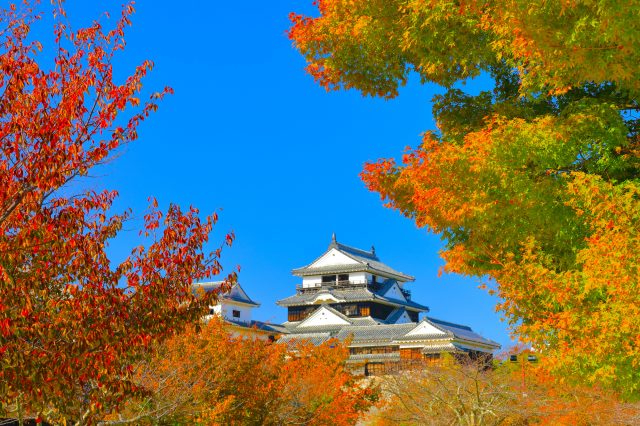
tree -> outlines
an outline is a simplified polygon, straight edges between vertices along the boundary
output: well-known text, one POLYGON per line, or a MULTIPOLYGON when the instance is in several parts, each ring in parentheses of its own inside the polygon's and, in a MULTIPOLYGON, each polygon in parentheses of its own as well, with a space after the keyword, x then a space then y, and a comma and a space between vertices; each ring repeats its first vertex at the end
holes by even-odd
POLYGON ((444 253, 447 271, 494 279, 493 289, 506 302, 500 306, 517 334, 550 357, 549 367, 561 374, 614 387, 629 397, 640 397, 640 381, 636 371, 640 358, 640 323, 638 319, 638 254, 629 248, 637 245, 637 200, 640 157, 637 23, 629 18, 639 11, 636 3, 590 2, 556 2, 505 0, 459 2, 441 1, 319 0, 320 16, 313 18, 292 14, 293 26, 288 34, 309 63, 308 70, 327 90, 356 88, 366 95, 394 97, 413 71, 424 81, 445 85, 446 93, 433 98, 438 131, 426 132, 420 146, 405 153, 400 163, 390 158, 366 165, 362 176, 369 189, 379 192, 388 207, 395 208, 424 228, 442 235, 447 244, 444 253), (452 85, 483 73, 493 78, 494 88, 472 96, 452 85))
POLYGON ((292 347, 258 339, 235 337, 225 331, 223 322, 215 317, 200 329, 192 327, 161 345, 151 357, 137 365, 135 379, 140 386, 151 391, 148 395, 129 402, 123 411, 111 415, 106 424, 131 424, 169 422, 188 424, 199 422, 208 424, 315 425, 335 424, 340 425, 352 425, 371 406, 376 394, 375 388, 361 382, 345 368, 348 349, 338 342, 329 342, 317 347, 310 344, 303 344, 292 347))
POLYGON ((384 377, 382 386, 387 397, 385 405, 374 417, 376 425, 402 424, 463 425, 468 426, 487 425, 518 424, 515 420, 521 419, 514 406, 517 399, 516 392, 511 385, 510 375, 506 370, 494 371, 487 364, 487 360, 464 357, 457 359, 452 356, 446 356, 439 363, 419 366, 411 370, 402 372, 398 375, 384 377))
POLYGON ((385 403, 379 411, 371 416, 371 422, 379 426, 396 424, 413 425, 429 424, 434 425, 527 425, 532 424, 555 425, 599 425, 634 424, 640 414, 640 406, 621 402, 615 394, 591 387, 578 387, 559 382, 548 375, 537 365, 527 362, 527 353, 518 354, 519 362, 496 361, 488 365, 486 360, 446 356, 440 363, 425 366, 393 376, 383 377, 382 386, 385 403))
MULTIPOLYGON (((201 221, 195 208, 184 211, 172 204, 164 214, 152 199, 141 233, 149 244, 134 249, 126 260, 113 268, 105 252, 108 241, 116 235, 131 212, 113 215, 109 211, 117 194, 113 191, 72 193, 68 186, 108 159, 123 145, 137 139, 137 125, 157 108, 157 103, 171 88, 155 94, 142 106, 138 98, 143 78, 153 65, 145 61, 121 84, 113 79, 113 56, 124 47, 124 32, 134 8, 126 5, 114 28, 106 32, 99 23, 74 31, 66 26, 61 3, 54 4, 56 17, 54 67, 46 70, 38 62, 42 44, 30 40, 30 26, 42 16, 26 4, 1 10, 0 81, 0 412, 22 418, 27 413, 56 422, 91 423, 98 413, 119 405, 126 398, 140 390, 131 380, 133 362, 150 346, 200 319, 210 300, 193 296, 191 282, 221 273, 220 249, 206 254, 202 249, 217 218, 215 214, 201 221)), ((234 236, 229 234, 224 244, 230 245, 234 236)))

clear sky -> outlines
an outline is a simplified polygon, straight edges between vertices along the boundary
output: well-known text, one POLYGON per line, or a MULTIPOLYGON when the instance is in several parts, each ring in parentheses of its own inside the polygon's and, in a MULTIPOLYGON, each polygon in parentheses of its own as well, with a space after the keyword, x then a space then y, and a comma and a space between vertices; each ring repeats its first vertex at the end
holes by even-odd
MULTIPOLYGON (((406 146, 418 145, 422 131, 434 129, 430 98, 443 89, 433 86, 420 86, 416 78, 403 90, 398 98, 390 101, 362 97, 358 92, 324 92, 304 71, 304 62, 286 37, 290 11, 312 13, 311 1, 240 2, 139 0, 127 38, 127 49, 118 56, 115 75, 126 76, 144 59, 155 61, 155 68, 145 82, 145 90, 158 91, 169 84, 176 92, 161 103, 160 109, 139 128, 140 139, 121 150, 119 158, 95 172, 90 182, 93 187, 115 189, 120 193, 117 208, 133 207, 136 217, 110 248, 114 260, 121 260, 137 242, 137 230, 151 194, 165 207, 171 202, 198 207, 203 215, 220 209, 220 221, 212 237, 212 249, 233 229, 238 239, 222 256, 227 269, 241 265, 240 282, 251 297, 263 304, 254 313, 255 319, 274 322, 286 321, 286 310, 275 305, 275 301, 292 294, 300 280, 289 272, 294 268, 306 265, 326 250, 333 231, 340 242, 368 250, 374 244, 380 259, 396 269, 417 277, 409 286, 413 299, 430 307, 430 316, 471 326, 476 331, 506 346, 511 345, 506 326, 494 308, 497 300, 476 287, 480 281, 453 275, 437 276, 443 261, 437 255, 442 246, 439 237, 417 228, 412 221, 383 206, 377 194, 368 192, 358 176, 365 162, 384 157, 399 157, 406 146)), ((99 19, 108 26, 110 21, 99 15, 106 10, 117 17, 121 1, 67 0, 69 18, 75 26, 99 19)), ((487 81, 469 82, 463 89, 474 92, 487 87, 487 81)))

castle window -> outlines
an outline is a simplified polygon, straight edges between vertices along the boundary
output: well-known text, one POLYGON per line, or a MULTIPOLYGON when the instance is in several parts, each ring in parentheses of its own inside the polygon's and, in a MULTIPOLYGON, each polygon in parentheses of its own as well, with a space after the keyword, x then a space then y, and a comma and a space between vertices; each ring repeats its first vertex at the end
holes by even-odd
POLYGON ((345 305, 343 309, 344 316, 345 315, 350 316, 354 316, 358 315, 358 306, 354 304, 355 305, 345 305))
POLYGON ((336 281, 336 275, 324 275, 326 276, 322 276, 322 283, 332 283, 336 281))
POLYGON ((288 321, 294 322, 304 320, 317 308, 312 306, 310 307, 290 307, 288 314, 288 321))
POLYGON ((232 312, 232 316, 235 318, 240 318, 240 311, 238 310, 233 310, 232 312))
POLYGON ((424 354, 424 359, 426 362, 427 363, 431 364, 435 364, 439 362, 440 358, 440 354, 438 353, 433 353, 431 354, 424 354))
POLYGON ((349 275, 347 274, 342 274, 338 275, 338 281, 342 282, 343 281, 349 281, 349 275))
POLYGON ((365 376, 369 376, 384 375, 386 372, 386 367, 384 363, 374 362, 376 363, 369 363, 365 364, 365 376))
POLYGON ((421 348, 401 348, 400 351, 400 355, 401 359, 406 360, 416 360, 424 358, 422 353, 421 348))

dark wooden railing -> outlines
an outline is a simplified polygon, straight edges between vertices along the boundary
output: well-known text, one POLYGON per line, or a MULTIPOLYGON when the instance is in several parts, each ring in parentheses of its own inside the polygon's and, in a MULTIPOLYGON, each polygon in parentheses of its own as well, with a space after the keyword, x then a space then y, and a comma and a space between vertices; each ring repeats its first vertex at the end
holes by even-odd
POLYGON ((365 288, 372 285, 372 284, 368 282, 352 281, 333 281, 329 282, 322 282, 315 286, 311 287, 305 287, 302 285, 297 285, 296 289, 299 293, 310 292, 314 292, 318 291, 322 289, 330 289, 353 288, 365 288))
MULTIPOLYGON (((376 282, 346 281, 333 281, 329 282, 323 282, 311 287, 305 287, 302 285, 297 285, 296 289, 299 294, 309 292, 316 292, 323 289, 327 289, 329 290, 333 289, 356 288, 368 288, 373 291, 378 291, 382 286, 381 284, 376 282)), ((407 300, 411 300, 411 290, 401 289, 401 291, 407 300)))

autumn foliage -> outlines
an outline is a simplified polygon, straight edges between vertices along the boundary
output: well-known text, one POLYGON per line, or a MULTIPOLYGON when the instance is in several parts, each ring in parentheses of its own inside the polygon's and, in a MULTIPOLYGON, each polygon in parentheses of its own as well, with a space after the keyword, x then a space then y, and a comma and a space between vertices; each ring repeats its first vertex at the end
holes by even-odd
POLYGON ((395 97, 412 73, 446 88, 446 92, 433 98, 437 130, 425 132, 421 146, 407 150, 400 161, 389 159, 367 164, 362 176, 369 189, 378 192, 386 203, 424 227, 443 236, 447 244, 443 254, 447 271, 492 278, 491 288, 505 301, 500 306, 517 334, 548 356, 548 368, 566 377, 617 389, 628 398, 640 398, 640 298, 638 256, 640 139, 638 43, 637 3, 503 0, 453 2, 449 1, 318 0, 319 17, 291 16, 290 37, 309 63, 308 70, 326 89, 356 89, 369 96, 395 97), (493 78, 493 88, 472 96, 453 85, 481 74, 493 78))
POLYGON ((595 387, 574 385, 563 383, 548 375, 538 362, 529 362, 527 353, 520 353, 515 363, 508 360, 488 362, 484 360, 445 356, 440 363, 393 376, 384 377, 381 382, 384 404, 368 418, 370 423, 377 426, 401 424, 406 425, 462 425, 469 426, 492 425, 496 426, 543 425, 555 426, 635 424, 640 418, 640 405, 621 402, 616 394, 595 387))
POLYGON ((199 330, 194 327, 164 343, 150 358, 136 365, 135 382, 149 391, 146 396, 129 402, 124 411, 112 416, 112 421, 135 423, 227 424, 294 425, 353 425, 373 403, 377 394, 375 389, 350 373, 344 365, 349 351, 340 342, 329 342, 317 347, 310 344, 302 344, 292 347, 264 340, 231 336, 225 329, 223 321, 215 317, 199 330))
MULTIPOLYGON (((124 32, 134 8, 127 5, 111 30, 105 30, 99 22, 78 30, 68 28, 61 5, 55 4, 55 49, 51 69, 39 64, 42 45, 31 38, 30 28, 42 16, 25 4, 0 10, 0 212, 0 413, 20 418, 26 413, 55 422, 91 422, 100 412, 120 405, 125 397, 135 394, 139 387, 131 381, 133 363, 147 348, 199 319, 210 301, 196 298, 191 291, 191 282, 220 273, 219 252, 205 253, 203 247, 216 220, 216 215, 201 220, 195 208, 184 211, 173 205, 163 213, 152 199, 141 232, 148 245, 133 249, 130 256, 117 266, 111 264, 104 249, 132 213, 113 214, 110 210, 117 195, 114 191, 78 191, 70 189, 82 187, 82 178, 111 157, 123 145, 136 139, 138 125, 156 109, 157 103, 171 88, 152 95, 146 103, 139 100, 143 79, 153 64, 145 61, 120 83, 114 77, 114 55, 124 47, 124 32)), ((228 235, 224 244, 231 244, 234 236, 228 235)))

